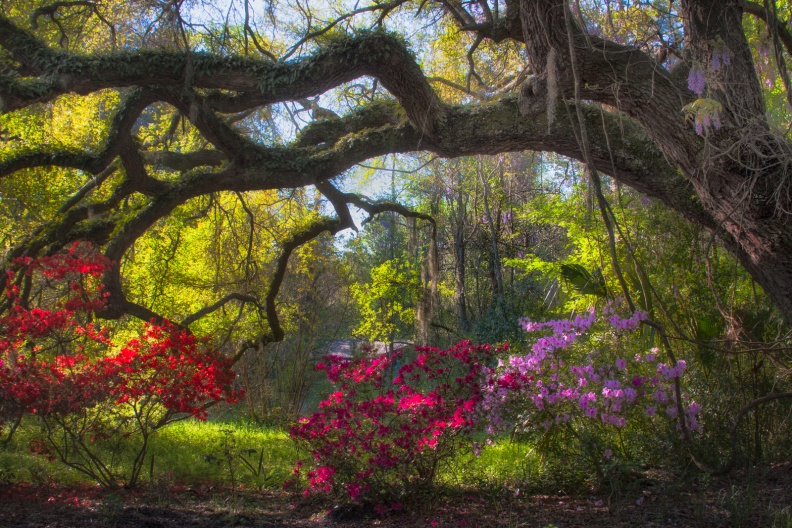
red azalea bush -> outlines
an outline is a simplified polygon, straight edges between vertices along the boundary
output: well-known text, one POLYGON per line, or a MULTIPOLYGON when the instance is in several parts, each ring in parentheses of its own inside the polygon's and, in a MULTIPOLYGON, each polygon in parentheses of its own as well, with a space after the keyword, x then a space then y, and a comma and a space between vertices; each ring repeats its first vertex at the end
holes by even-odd
MULTIPOLYGON (((309 417, 302 419, 291 430, 292 437, 305 445, 313 456, 315 467, 307 472, 308 484, 307 493, 314 491, 347 495, 351 499, 367 496, 397 495, 421 490, 432 484, 440 464, 464 444, 471 444, 466 435, 474 430, 474 415, 482 396, 480 387, 481 369, 499 349, 486 345, 475 346, 466 341, 444 351, 429 347, 416 347, 417 358, 401 366, 392 382, 388 375, 402 356, 349 359, 333 356, 317 366, 338 389, 320 403, 320 410, 309 417)), ((302 472, 299 463, 294 474, 302 472)))
POLYGON ((234 378, 230 361, 181 328, 169 323, 145 324, 139 337, 130 340, 115 354, 107 330, 91 322, 92 315, 105 303, 105 295, 99 279, 110 263, 87 245, 75 244, 67 253, 36 260, 22 259, 15 261, 17 268, 6 273, 6 315, 0 318, 0 427, 6 427, 7 442, 25 416, 37 417, 42 426, 45 444, 37 444, 36 452, 61 461, 107 486, 123 483, 130 486, 136 484, 144 464, 152 433, 181 416, 190 415, 200 419, 206 419, 206 404, 219 401, 234 402, 240 395, 231 388, 234 378), (33 297, 53 308, 28 308, 33 297), (134 460, 122 460, 122 454, 134 452, 134 460), (126 472, 118 470, 125 465, 129 466, 126 472))

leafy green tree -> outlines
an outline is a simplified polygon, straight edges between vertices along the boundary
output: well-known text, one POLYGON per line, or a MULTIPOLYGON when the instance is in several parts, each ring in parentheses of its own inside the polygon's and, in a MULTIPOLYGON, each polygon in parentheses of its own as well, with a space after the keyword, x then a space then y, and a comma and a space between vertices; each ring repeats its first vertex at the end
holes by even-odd
POLYGON ((371 341, 384 341, 393 342, 396 337, 411 339, 416 315, 416 305, 421 295, 422 287, 417 270, 407 262, 394 259, 385 262, 371 269, 371 281, 366 284, 352 284, 351 292, 358 305, 361 320, 353 332, 371 341))

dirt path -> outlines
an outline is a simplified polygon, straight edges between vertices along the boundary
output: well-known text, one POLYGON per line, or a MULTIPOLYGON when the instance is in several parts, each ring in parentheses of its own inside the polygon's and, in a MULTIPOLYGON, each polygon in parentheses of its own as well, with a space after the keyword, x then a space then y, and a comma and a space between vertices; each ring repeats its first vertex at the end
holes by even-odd
POLYGON ((682 485, 672 482, 659 482, 615 500, 610 496, 526 495, 518 491, 460 492, 407 508, 399 505, 336 506, 325 498, 305 498, 284 492, 237 490, 175 486, 128 492, 111 492, 94 488, 75 488, 17 485, 0 488, 0 528, 128 527, 133 528, 244 527, 269 528, 359 526, 399 527, 544 528, 701 527, 792 527, 792 468, 779 466, 753 478, 694 479, 682 485))

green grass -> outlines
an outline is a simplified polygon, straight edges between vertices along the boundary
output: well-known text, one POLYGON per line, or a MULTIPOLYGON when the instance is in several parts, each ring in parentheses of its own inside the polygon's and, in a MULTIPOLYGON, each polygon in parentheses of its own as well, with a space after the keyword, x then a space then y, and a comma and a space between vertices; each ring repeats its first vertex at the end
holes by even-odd
MULTIPOLYGON (((308 459, 308 453, 300 453, 286 430, 242 421, 202 422, 190 419, 172 424, 154 434, 141 478, 143 485, 147 482, 188 485, 208 484, 222 486, 241 485, 254 489, 279 487, 290 477, 298 459, 308 459)), ((542 463, 529 444, 502 439, 489 446, 485 446, 478 457, 468 450, 458 453, 444 464, 438 478, 438 485, 453 487, 499 487, 505 484, 519 486, 537 479, 542 473, 542 463)), ((0 451, 0 481, 71 484, 91 484, 89 478, 55 460, 51 462, 30 452, 28 447, 35 434, 34 429, 22 427, 17 432, 11 445, 0 451)))
POLYGON ((34 454, 30 448, 37 436, 35 428, 26 427, 24 422, 16 431, 10 443, 0 449, 0 484, 15 482, 22 482, 36 484, 42 484, 57 483, 67 485, 85 484, 89 482, 86 477, 57 461, 49 461, 43 456, 34 454))
MULTIPOLYGON (((184 420, 170 425, 156 432, 152 439, 142 476, 143 481, 169 482, 177 484, 200 484, 231 485, 233 470, 234 483, 258 488, 281 486, 284 480, 289 477, 298 458, 296 448, 287 431, 241 422, 202 422, 195 420, 184 420), (243 460, 251 464, 249 469, 243 460), (228 456, 232 464, 229 469, 228 456)), ((69 485, 91 483, 89 478, 57 461, 49 461, 30 452, 28 447, 35 436, 35 428, 20 427, 10 445, 0 451, 0 482, 56 483, 69 485)))
POLYGON ((473 487, 499 487, 515 485, 519 487, 522 483, 534 481, 540 477, 543 472, 543 463, 530 444, 523 442, 512 441, 508 438, 502 438, 495 441, 492 445, 484 446, 478 456, 471 452, 459 453, 450 460, 443 468, 439 476, 439 483, 450 486, 473 487))
POLYGON ((269 487, 280 486, 290 475, 299 457, 295 445, 286 431, 244 422, 221 423, 190 420, 173 424, 160 432, 154 442, 151 453, 154 457, 154 478, 166 477, 180 483, 212 483, 231 484, 232 474, 228 464, 228 457, 232 458, 233 475, 236 482, 259 487, 265 484, 269 487), (256 475, 260 458, 262 462, 262 474, 256 475), (242 458, 248 461, 253 468, 247 467, 242 458))

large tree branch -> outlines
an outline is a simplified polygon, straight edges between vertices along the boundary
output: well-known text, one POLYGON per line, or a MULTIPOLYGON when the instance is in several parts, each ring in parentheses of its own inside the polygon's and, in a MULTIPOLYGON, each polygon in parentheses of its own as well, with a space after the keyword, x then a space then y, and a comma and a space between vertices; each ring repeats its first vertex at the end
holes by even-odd
MULTIPOLYGON (((582 157, 569 121, 559 119, 548 129, 545 98, 538 96, 520 113, 516 96, 508 96, 490 104, 449 108, 445 124, 431 143, 423 139, 421 132, 408 124, 390 124, 343 134, 353 123, 362 126, 374 123, 355 114, 339 120, 326 130, 310 130, 311 142, 322 146, 298 146, 306 142, 302 137, 289 147, 265 149, 260 158, 252 159, 245 165, 230 164, 218 172, 187 174, 153 195, 150 202, 116 228, 113 240, 108 247, 109 257, 116 260, 121 258, 127 248, 155 222, 189 199, 218 191, 246 191, 301 187, 331 179, 360 162, 383 154, 427 150, 449 157, 477 154, 493 154, 508 151, 535 150, 552 151, 578 159, 582 157)), ((623 116, 602 113, 597 107, 586 107, 584 111, 592 137, 592 156, 599 170, 659 200, 699 224, 711 229, 717 229, 717 223, 698 203, 691 185, 669 164, 647 135, 623 116)), ((49 229, 49 243, 53 243, 52 233, 60 233, 64 244, 74 239, 72 232, 87 215, 83 212, 59 221, 61 227, 49 229)), ((381 106, 377 111, 380 124, 398 121, 396 110, 381 106)), ((88 235, 91 227, 81 226, 82 235, 88 235)), ((562 105, 556 112, 560 114, 565 111, 562 105)))
POLYGON ((265 310, 270 329, 270 340, 277 341, 283 340, 284 332, 280 324, 276 306, 276 300, 285 276, 289 259, 294 250, 325 232, 329 232, 333 235, 351 226, 342 220, 334 218, 322 218, 302 230, 292 234, 288 239, 281 243, 281 252, 277 260, 265 300, 265 310))
MULTIPOLYGON (((39 102, 49 102, 66 93, 86 94, 104 89, 136 86, 128 112, 119 111, 120 122, 99 154, 78 151, 22 153, 0 164, 0 175, 40 166, 72 167, 100 175, 119 156, 127 174, 110 199, 97 204, 84 203, 88 191, 75 194, 84 202, 66 208, 28 240, 29 246, 9 253, 49 251, 74 239, 90 239, 106 245, 105 254, 119 261, 133 242, 160 219, 191 198, 215 192, 295 188, 331 180, 355 164, 385 154, 427 150, 448 157, 528 150, 548 150, 578 159, 583 159, 571 120, 547 118, 569 113, 563 102, 572 93, 572 60, 581 86, 577 99, 607 104, 625 114, 588 107, 581 109, 592 147, 587 159, 597 169, 663 202, 703 226, 716 232, 792 321, 792 272, 787 255, 792 254, 792 234, 783 217, 792 209, 789 143, 771 133, 750 49, 742 29, 743 2, 739 0, 682 0, 679 8, 685 27, 685 60, 706 72, 707 92, 689 90, 682 75, 673 75, 641 50, 588 35, 568 14, 568 0, 506 0, 504 17, 492 10, 480 23, 466 11, 465 2, 446 0, 444 4, 462 29, 493 40, 509 38, 525 43, 535 75, 522 85, 521 98, 506 96, 489 103, 455 107, 443 105, 402 40, 381 31, 331 39, 310 56, 286 62, 198 53, 141 50, 101 55, 79 55, 53 50, 0 15, 0 44, 19 65, 0 73, 0 111, 7 112, 39 102), (270 104, 313 97, 361 76, 373 76, 394 96, 401 108, 383 103, 340 119, 314 122, 289 146, 266 147, 243 136, 216 113, 241 112, 270 104), (177 108, 216 149, 205 153, 141 153, 129 130, 142 109, 152 100, 164 100, 177 108), (681 110, 700 96, 717 100, 722 128, 696 132, 681 110), (188 171, 165 182, 150 178, 148 166, 159 161, 188 171), (709 67, 716 51, 728 50, 731 63, 728 68, 709 67), (121 214, 113 209, 121 200, 137 193, 134 209, 121 214), (222 167, 214 172, 196 172, 199 166, 222 167)), ((338 223, 325 225, 328 231, 348 222, 349 215, 340 207, 338 223)))
MULTIPOLYGON (((112 260, 120 260, 130 245, 157 221, 191 198, 213 192, 294 188, 316 183, 337 209, 340 223, 321 225, 325 231, 353 225, 346 204, 356 202, 325 183, 363 160, 389 153, 428 150, 447 157, 525 150, 550 150, 582 160, 572 124, 562 119, 547 123, 547 99, 540 83, 532 82, 533 90, 523 90, 521 105, 515 97, 505 97, 490 104, 444 108, 403 43, 384 33, 371 33, 335 41, 310 57, 288 63, 223 57, 160 52, 134 52, 96 57, 69 56, 50 51, 38 42, 39 55, 16 49, 19 40, 30 44, 30 37, 15 31, 12 38, 0 34, 0 43, 31 68, 41 68, 41 82, 55 82, 59 91, 84 93, 106 87, 133 84, 146 87, 140 92, 173 105, 196 126, 203 136, 219 149, 212 161, 229 160, 220 172, 190 173, 163 187, 146 176, 143 160, 169 160, 185 168, 203 162, 205 154, 161 154, 135 155, 131 136, 107 143, 121 153, 131 187, 152 197, 145 206, 116 225, 105 252, 112 260), (340 119, 317 121, 306 129, 291 146, 266 148, 244 137, 217 116, 215 110, 243 110, 258 105, 312 96, 361 75, 375 75, 400 102, 411 123, 404 123, 394 105, 377 104, 340 119), (201 95, 195 88, 223 90, 237 95, 217 92, 201 95)), ((581 75, 588 86, 585 98, 598 98, 610 103, 620 102, 644 121, 659 114, 668 123, 660 129, 681 144, 699 144, 694 134, 679 125, 680 91, 667 72, 638 50, 604 41, 593 41, 577 30, 575 35, 581 47, 581 75), (614 90, 625 77, 631 77, 629 89, 614 90)), ((662 201, 703 226, 716 230, 717 222, 695 201, 692 186, 666 163, 655 143, 624 117, 589 107, 583 113, 593 137, 590 160, 598 169, 662 201)), ((563 0, 521 0, 509 4, 506 23, 514 24, 514 6, 518 4, 524 39, 536 58, 564 45, 565 32, 555 28, 546 39, 529 32, 532 17, 550 28, 563 21, 563 0)), ((394 205, 357 200, 356 204, 373 214, 394 205)), ((69 228, 59 231, 66 240, 79 222, 72 222, 69 228)), ((545 69, 539 61, 536 71, 541 74, 545 69)), ((564 114, 563 102, 555 113, 564 114)))
MULTIPOLYGON (((386 210, 411 215, 404 207, 387 202, 370 202, 355 195, 341 193, 325 182, 358 162, 389 152, 403 152, 427 149, 446 156, 458 156, 479 153, 492 154, 505 151, 534 150, 550 150, 581 160, 579 148, 568 122, 560 120, 548 130, 543 101, 537 101, 534 112, 528 119, 520 116, 516 97, 506 97, 498 102, 476 108, 462 107, 449 110, 447 129, 442 129, 435 144, 423 146, 420 132, 406 125, 366 129, 355 135, 353 142, 343 137, 327 149, 293 147, 284 149, 282 155, 263 161, 257 166, 239 167, 232 165, 217 173, 201 173, 187 175, 156 196, 134 216, 125 218, 121 224, 110 223, 114 234, 104 252, 112 260, 119 261, 131 244, 157 221, 190 198, 218 191, 245 191, 304 186, 314 184, 333 202, 339 212, 339 219, 322 225, 324 231, 352 227, 350 216, 344 213, 347 204, 356 205, 373 215, 386 210), (485 122, 499 124, 495 128, 479 126, 485 122)), ((583 111, 591 131, 592 158, 600 170, 641 191, 662 201, 695 222, 713 230, 717 229, 717 223, 697 202, 690 184, 665 162, 661 154, 641 130, 622 117, 603 114, 596 107, 588 107, 583 111)), ((82 226, 73 221, 54 232, 63 234, 63 245, 76 237, 74 229, 82 229, 80 236, 87 237, 90 229, 98 229, 98 235, 108 232, 108 226, 100 224, 82 226)), ((294 240, 296 245, 306 234, 294 240)), ((426 215, 412 214, 429 220, 426 215)))
POLYGON ((160 99, 172 105, 196 127, 206 139, 231 159, 245 160, 246 158, 260 154, 264 149, 249 139, 244 137, 225 122, 211 109, 204 98, 191 89, 169 87, 156 89, 160 99))
MULTIPOLYGON (((75 207, 26 243, 26 252, 50 251, 77 239, 93 240, 105 245, 105 254, 118 263, 132 244, 160 219, 191 198, 220 191, 246 191, 302 187, 315 184, 334 205, 339 218, 324 219, 283 241, 264 307, 270 330, 259 342, 279 340, 282 335, 275 302, 293 250, 324 232, 334 233, 353 226, 347 204, 353 204, 373 215, 387 210, 431 220, 428 216, 413 213, 397 204, 370 201, 337 191, 328 181, 360 162, 383 154, 427 150, 447 157, 529 150, 548 150, 578 159, 583 159, 570 121, 562 119, 547 123, 547 99, 542 92, 524 97, 506 96, 490 103, 446 108, 444 119, 435 123, 432 137, 427 137, 422 127, 404 122, 394 104, 376 104, 337 120, 318 121, 306 128, 291 146, 268 148, 252 143, 221 121, 209 106, 206 99, 191 90, 163 87, 135 92, 134 105, 126 105, 117 119, 119 123, 101 156, 101 162, 87 161, 95 171, 120 153, 128 174, 125 184, 106 202, 75 207), (153 100, 165 100, 189 118, 202 133, 222 149, 189 153, 150 152, 142 155, 128 132, 137 115, 153 100), (189 172, 167 185, 147 177, 144 164, 162 164, 182 171, 201 166, 215 166, 225 163, 217 172, 189 172), (124 197, 136 191, 149 195, 149 200, 134 213, 115 214, 111 209, 124 197)), ((663 202, 700 225, 716 231, 718 224, 697 200, 691 185, 667 162, 650 137, 625 116, 587 106, 582 111, 591 135, 591 160, 599 170, 663 202)), ((147 318, 157 314, 125 299, 118 274, 105 277, 112 300, 103 315, 116 318, 126 313, 147 318)), ((739 249, 724 233, 727 245, 739 255, 739 249)), ((554 113, 561 115, 566 112, 562 101, 554 113)))
POLYGON ((243 303, 251 303, 258 307, 260 306, 257 299, 253 296, 234 292, 236 293, 230 293, 211 305, 205 307, 188 316, 181 321, 180 325, 184 327, 189 327, 189 325, 221 308, 230 301, 235 300, 243 303))
POLYGON ((323 233, 328 231, 332 236, 347 228, 354 228, 354 223, 346 205, 352 203, 366 210, 372 217, 382 212, 392 211, 403 216, 427 219, 434 224, 434 220, 430 216, 412 211, 401 205, 388 202, 370 202, 355 194, 343 193, 327 182, 320 182, 315 185, 331 202, 338 213, 338 218, 323 218, 303 229, 292 234, 288 239, 281 243, 281 252, 277 260, 265 301, 266 316, 270 327, 270 331, 263 340, 270 341, 279 341, 283 339, 284 333, 279 321, 276 305, 277 296, 285 276, 289 259, 294 250, 317 237, 323 233))
POLYGON ((94 155, 87 151, 71 150, 41 150, 22 152, 9 157, 0 163, 0 178, 20 170, 41 167, 57 167, 78 169, 95 175, 99 174, 108 168, 124 147, 124 142, 130 140, 132 128, 143 111, 157 99, 153 92, 139 89, 134 89, 129 92, 122 101, 109 127, 109 132, 102 149, 98 154, 94 155))
MULTIPOLYGON (((5 112, 53 99, 62 94, 72 92, 84 94, 107 88, 131 86, 187 86, 236 92, 246 94, 245 107, 237 110, 314 96, 362 76, 375 76, 384 87, 398 99, 412 122, 428 137, 433 137, 435 127, 442 122, 444 107, 403 42, 392 35, 382 32, 363 33, 353 38, 338 38, 322 48, 312 56, 299 60, 287 62, 268 61, 195 53, 191 54, 161 51, 137 51, 95 56, 81 56, 52 51, 34 36, 16 27, 7 17, 0 16, 0 45, 11 52, 15 59, 40 75, 36 80, 17 80, 6 75, 0 79, 0 110, 5 112)), ((207 100, 207 104, 227 110, 222 104, 229 97, 219 95, 207 100)))
MULTIPOLYGON (((188 61, 185 54, 171 53, 138 52, 97 57, 63 57, 58 54, 46 64, 57 63, 47 71, 57 72, 59 90, 83 93, 110 86, 159 84, 172 86, 169 103, 180 105, 182 112, 193 110, 199 121, 212 114, 206 107, 237 111, 260 105, 312 96, 362 75, 374 75, 399 100, 411 121, 429 141, 443 128, 444 108, 412 57, 401 42, 385 33, 370 33, 358 37, 336 40, 311 57, 288 63, 281 63, 198 54, 188 61), (177 100, 175 94, 188 80, 193 87, 223 89, 240 95, 210 94, 200 105, 177 100)), ((675 139, 697 144, 698 140, 692 130, 682 126, 680 109, 687 100, 666 71, 640 50, 604 41, 595 41, 593 48, 581 53, 583 82, 588 88, 583 97, 621 106, 628 112, 633 112, 641 123, 648 123, 675 139)), ((557 15, 559 0, 522 0, 519 8, 526 14, 529 8, 545 17, 557 15)), ((234 149, 234 142, 223 141, 228 138, 216 133, 219 128, 207 122, 203 128, 209 139, 227 153, 234 149)), ((0 37, 0 45, 13 47, 14 39, 0 37)), ((535 44, 535 54, 546 52, 547 45, 535 44)), ((536 72, 541 74, 545 68, 539 67, 536 72)), ((544 57, 537 57, 540 66, 544 57)))
POLYGON ((11 52, 13 58, 24 66, 35 75, 42 75, 59 60, 65 58, 67 54, 51 49, 33 35, 17 26, 4 16, 0 15, 0 45, 11 52))
POLYGON ((355 134, 362 130, 380 128, 387 125, 399 125, 403 120, 398 114, 394 102, 375 102, 341 119, 329 119, 314 121, 304 128, 293 145, 300 147, 316 146, 322 148, 330 148, 345 136, 355 134))
MULTIPOLYGON (((388 202, 371 202, 358 195, 340 192, 328 182, 319 182, 315 185, 331 202, 338 214, 338 218, 322 218, 302 229, 291 234, 287 239, 280 243, 281 250, 277 258, 265 300, 264 310, 269 330, 263 333, 255 340, 248 340, 241 345, 232 359, 237 362, 248 350, 282 340, 285 334, 281 326, 277 309, 277 298, 286 275, 289 260, 294 251, 301 246, 315 239, 327 231, 332 235, 348 228, 354 228, 354 224, 346 204, 352 203, 366 210, 370 215, 369 219, 382 212, 392 211, 403 216, 426 219, 434 225, 434 219, 427 215, 412 211, 401 205, 388 202)), ((238 294, 232 294, 200 312, 215 309, 229 300, 236 298, 238 294)))
POLYGON ((96 157, 87 152, 74 149, 69 150, 50 151, 42 150, 21 152, 11 156, 0 162, 0 177, 7 176, 21 170, 40 167, 56 167, 77 169, 93 173, 92 169, 99 165, 96 161, 96 157))
POLYGON ((218 150, 201 150, 193 152, 182 153, 167 151, 154 151, 142 153, 147 163, 158 169, 162 168, 175 171, 186 172, 201 167, 218 167, 229 160, 226 154, 218 150))
MULTIPOLYGON (((792 317, 792 275, 786 255, 792 253, 792 233, 782 219, 792 208, 790 174, 792 145, 781 135, 773 133, 766 119, 765 105, 750 47, 742 28, 743 0, 682 0, 680 10, 685 35, 684 58, 702 82, 686 86, 687 67, 676 68, 673 74, 641 50, 589 35, 575 22, 567 32, 565 23, 569 0, 511 0, 507 3, 511 28, 516 12, 522 34, 511 37, 524 43, 536 75, 523 85, 522 92, 526 99, 545 95, 550 85, 551 95, 569 98, 574 86, 571 63, 573 54, 579 74, 581 99, 608 104, 624 112, 640 124, 671 165, 679 169, 692 186, 691 194, 696 196, 696 209, 706 212, 708 229, 720 229, 726 243, 790 321, 792 317), (682 110, 700 98, 717 102, 717 126, 703 127, 702 122, 712 122, 713 113, 703 114, 697 110, 698 134, 682 110), (715 67, 715 57, 728 53, 729 67, 715 67), (568 32, 572 42, 574 54, 565 43, 568 32)), ((563 143, 553 150, 567 151, 563 143)), ((462 28, 476 33, 480 28, 462 28)), ((670 199, 666 203, 678 203, 679 199, 670 199)))

